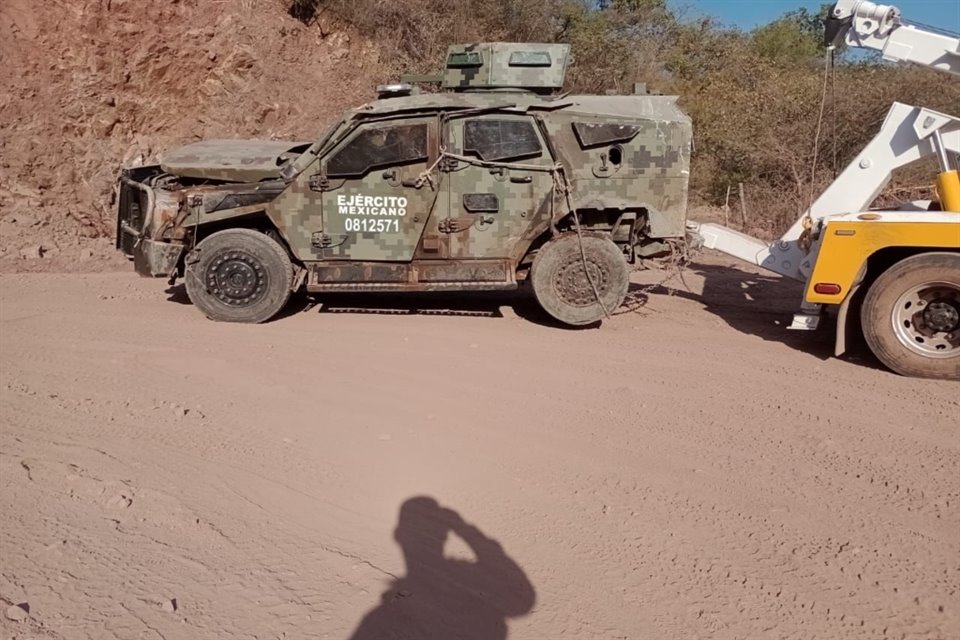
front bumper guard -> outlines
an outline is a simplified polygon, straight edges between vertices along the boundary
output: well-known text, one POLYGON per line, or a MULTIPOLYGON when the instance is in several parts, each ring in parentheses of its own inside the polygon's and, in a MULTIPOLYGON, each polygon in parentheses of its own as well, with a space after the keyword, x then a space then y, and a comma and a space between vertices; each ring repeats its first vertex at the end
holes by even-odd
POLYGON ((175 271, 185 250, 185 244, 175 242, 154 240, 148 237, 148 231, 151 227, 155 204, 155 196, 153 188, 146 183, 159 172, 159 167, 147 166, 124 170, 120 177, 119 199, 117 216, 116 247, 134 261, 135 272, 146 277, 162 277, 171 276, 175 271))

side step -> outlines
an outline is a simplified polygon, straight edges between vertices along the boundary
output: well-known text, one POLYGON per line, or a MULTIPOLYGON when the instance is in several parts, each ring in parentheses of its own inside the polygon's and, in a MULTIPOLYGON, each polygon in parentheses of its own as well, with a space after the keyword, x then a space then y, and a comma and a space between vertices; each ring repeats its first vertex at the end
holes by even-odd
POLYGON ((307 291, 313 293, 329 291, 334 292, 407 292, 477 291, 498 291, 515 290, 519 287, 516 282, 503 283, 485 282, 428 282, 406 283, 334 283, 325 282, 321 283, 309 283, 305 286, 307 291))
POLYGON ((460 291, 494 291, 513 290, 518 288, 512 261, 504 259, 481 259, 477 260, 416 260, 406 263, 330 261, 307 263, 308 277, 306 287, 308 292, 337 291, 374 292, 460 291))

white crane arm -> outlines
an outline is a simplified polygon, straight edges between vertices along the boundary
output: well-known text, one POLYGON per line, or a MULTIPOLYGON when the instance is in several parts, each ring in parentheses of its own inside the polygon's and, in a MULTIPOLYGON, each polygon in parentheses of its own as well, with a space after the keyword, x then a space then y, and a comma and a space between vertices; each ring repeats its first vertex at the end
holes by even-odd
POLYGON ((927 109, 894 102, 879 132, 777 242, 770 244, 714 223, 695 223, 689 227, 698 232, 707 248, 714 248, 787 277, 803 281, 811 274, 815 257, 800 242, 807 224, 814 226, 829 216, 865 210, 889 182, 893 171, 939 151, 960 155, 960 118, 927 109))
POLYGON ((902 20, 900 11, 896 6, 873 3, 867 0, 839 0, 831 10, 826 26, 828 44, 835 45, 844 37, 849 46, 880 51, 886 60, 917 64, 960 76, 960 39, 957 35, 911 24, 902 20))
MULTIPOLYGON (((937 154, 942 171, 950 169, 951 155, 960 155, 960 118, 928 109, 895 103, 891 108, 879 132, 811 206, 777 242, 768 243, 713 223, 691 224, 690 228, 699 233, 706 247, 717 249, 791 278, 805 280, 811 273, 817 253, 808 251, 801 241, 806 229, 818 225, 828 216, 865 210, 889 182, 893 171, 926 156, 937 154)), ((957 36, 904 23, 897 7, 860 0, 839 0, 832 9, 826 25, 826 44, 835 45, 845 38, 849 45, 882 51, 885 59, 910 62, 960 76, 960 40, 957 36)))

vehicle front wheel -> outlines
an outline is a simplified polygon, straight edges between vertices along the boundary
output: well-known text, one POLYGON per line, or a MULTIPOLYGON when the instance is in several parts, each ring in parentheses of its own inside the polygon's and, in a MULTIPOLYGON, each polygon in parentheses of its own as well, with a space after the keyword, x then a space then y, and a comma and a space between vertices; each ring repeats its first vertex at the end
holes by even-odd
POLYGON ((877 278, 868 291, 861 310, 861 321, 865 338, 871 349, 881 362, 894 371, 906 376, 959 380, 960 376, 960 253, 930 252, 909 257, 895 264, 877 278))
POLYGON ((261 323, 275 316, 284 306, 290 297, 293 271, 291 262, 286 250, 275 240, 261 232, 243 228, 225 230, 213 234, 202 240, 188 257, 185 276, 187 293, 193 304, 209 318, 216 321, 247 323, 261 323))
POLYGON ((540 248, 531 268, 531 281, 535 296, 545 311, 560 322, 571 325, 586 325, 602 319, 607 311, 611 313, 622 304, 629 286, 629 268, 622 252, 610 239, 593 236, 583 236, 581 252, 580 238, 574 234, 566 234, 553 239, 540 248))

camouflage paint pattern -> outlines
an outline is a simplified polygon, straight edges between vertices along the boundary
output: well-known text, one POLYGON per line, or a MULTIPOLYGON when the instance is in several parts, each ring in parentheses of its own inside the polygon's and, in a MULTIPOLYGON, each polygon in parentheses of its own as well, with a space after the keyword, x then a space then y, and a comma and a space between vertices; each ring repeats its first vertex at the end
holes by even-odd
MULTIPOLYGON (((438 288, 452 281, 510 284, 530 247, 554 227, 569 228, 570 209, 588 213, 593 230, 613 231, 615 241, 625 244, 632 238, 681 238, 684 234, 692 130, 690 120, 676 105, 675 98, 656 96, 572 96, 547 94, 561 85, 569 54, 567 45, 490 43, 450 47, 450 56, 474 54, 449 69, 443 83, 448 92, 383 98, 354 109, 312 145, 284 142, 208 141, 177 149, 164 158, 163 169, 136 175, 138 190, 167 190, 165 213, 147 221, 144 234, 156 239, 162 219, 162 239, 185 241, 190 228, 232 220, 243 226, 250 215, 266 213, 299 262, 308 267, 314 287, 368 281, 438 288), (536 139, 536 147, 515 155, 481 158, 480 152, 466 148, 467 122, 529 123, 524 140, 536 139), (428 133, 422 155, 399 162, 377 161, 381 147, 360 147, 360 141, 415 125, 424 125, 428 133), (329 168, 344 150, 367 159, 366 170, 338 174, 329 168), (640 227, 630 232, 612 228, 617 220, 640 227), (179 178, 216 181, 199 187, 179 178)), ((118 228, 135 215, 121 207, 118 228)), ((512 150, 511 134, 500 132, 501 143, 512 150)))
POLYGON ((646 96, 572 96, 572 105, 545 117, 546 127, 564 166, 570 167, 570 179, 573 184, 573 200, 575 209, 602 209, 645 208, 649 214, 648 236, 656 238, 682 237, 685 229, 692 131, 691 120, 676 107, 675 98, 646 96), (584 146, 577 137, 573 124, 582 123, 619 125, 625 122, 633 124, 637 132, 629 138, 594 146, 584 146), (620 156, 620 163, 615 163, 611 157, 614 148, 620 156))
POLYGON ((441 84, 444 89, 460 91, 483 89, 519 88, 540 92, 558 90, 562 87, 568 63, 570 46, 565 44, 485 43, 454 45, 448 48, 446 70, 441 84))
POLYGON ((541 167, 539 171, 500 166, 482 166, 454 160, 447 173, 445 194, 440 197, 445 200, 437 209, 445 215, 435 217, 432 224, 449 235, 448 250, 445 258, 481 258, 514 257, 518 247, 528 243, 521 242, 530 229, 546 222, 550 214, 549 202, 554 189, 554 177, 550 170, 555 164, 533 118, 528 115, 500 114, 495 113, 465 118, 454 118, 447 123, 445 135, 448 151, 458 155, 464 155, 464 123, 470 121, 512 121, 527 122, 536 134, 541 151, 536 155, 508 161, 514 165, 541 167), (497 211, 471 211, 465 200, 479 195, 495 198, 497 211))
POLYGON ((285 191, 269 205, 268 213, 287 240, 295 256, 303 261, 332 259, 408 261, 412 259, 431 213, 441 184, 419 179, 435 160, 438 150, 436 142, 437 119, 419 117, 384 123, 375 121, 355 129, 334 145, 325 154, 296 176, 285 191), (394 166, 377 166, 358 176, 345 178, 327 178, 327 166, 330 160, 347 148, 365 131, 422 123, 428 127, 428 156, 421 161, 394 166))

